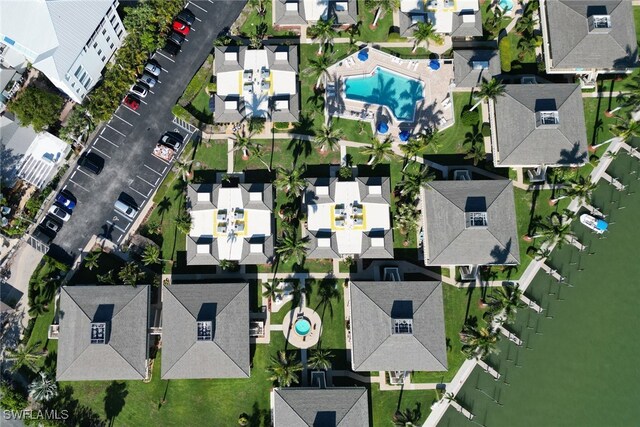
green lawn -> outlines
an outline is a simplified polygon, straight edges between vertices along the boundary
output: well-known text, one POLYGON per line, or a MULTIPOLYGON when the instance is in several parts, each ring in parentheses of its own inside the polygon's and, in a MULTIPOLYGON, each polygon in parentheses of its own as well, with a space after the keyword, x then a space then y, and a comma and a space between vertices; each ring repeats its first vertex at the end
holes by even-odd
POLYGON ((277 30, 273 28, 272 8, 272 4, 270 0, 265 0, 266 13, 264 18, 260 17, 252 7, 248 6, 244 9, 248 12, 245 15, 246 19, 240 27, 240 32, 244 34, 247 37, 254 35, 256 26, 263 22, 267 24, 267 36, 291 36, 295 34, 288 30, 277 30))
POLYGON ((430 406, 436 399, 435 391, 431 390, 409 391, 411 390, 393 391, 379 391, 379 384, 372 384, 370 390, 372 413, 372 425, 375 427, 384 427, 393 425, 392 420, 394 415, 397 410, 414 409, 419 405, 421 416, 418 426, 424 423, 430 412, 430 406))
POLYGON ((314 280, 307 281, 307 290, 311 292, 308 295, 307 306, 318 312, 322 320, 322 335, 319 345, 323 348, 327 349, 342 350, 346 349, 345 338, 344 289, 342 281, 327 279, 322 281, 314 280), (337 293, 335 298, 331 299, 329 303, 325 303, 320 296, 319 292, 322 286, 335 287, 337 293))
MULTIPOLYGON (((464 107, 475 103, 471 98, 471 92, 454 92, 453 96, 455 120, 455 124, 451 127, 440 132, 440 146, 436 151, 432 147, 427 149, 427 154, 459 154, 465 152, 466 147, 462 147, 465 139, 465 134, 474 130, 473 126, 468 126, 463 124, 460 116, 464 107)), ((480 114, 480 118, 477 131, 479 131, 482 121, 481 106, 476 107, 480 114)))
POLYGON ((422 46, 417 48, 414 52, 412 47, 382 47, 381 50, 391 54, 394 54, 402 58, 408 59, 419 58, 429 58, 430 52, 422 46))
MULTIPOLYGON (((291 169, 293 165, 316 165, 339 164, 340 157, 338 151, 328 152, 324 154, 320 153, 319 149, 310 141, 294 140, 278 140, 256 139, 252 142, 261 146, 262 156, 262 160, 274 170, 280 167, 287 169, 291 169)), ((239 151, 234 154, 234 171, 253 170, 266 170, 265 164, 256 156, 251 156, 246 161, 242 157, 242 153, 239 151)))
MULTIPOLYGON (((147 425, 151 419, 158 425, 173 425, 196 426, 200 425, 225 426, 237 425, 238 416, 243 412, 250 415, 251 425, 262 426, 270 426, 269 409, 269 390, 271 386, 266 369, 269 363, 269 356, 276 351, 265 345, 257 345, 252 360, 251 375, 250 379, 180 380, 160 380, 160 353, 155 360, 152 379, 147 385, 141 381, 123 381, 125 389, 124 404, 115 419, 115 425, 147 425)), ((74 396, 83 405, 87 406, 106 419, 105 406, 116 398, 106 400, 106 390, 112 382, 90 381, 61 383, 61 385, 72 387, 74 396)))
POLYGON ((213 119, 212 115, 213 113, 210 108, 210 97, 207 93, 203 88, 195 97, 190 105, 193 114, 195 112, 194 116, 200 120, 206 123, 212 123, 213 119))
MULTIPOLYGON (((492 18, 494 14, 493 11, 493 7, 494 3, 490 1, 486 1, 482 7, 482 17, 483 23, 484 35, 486 39, 494 39, 498 36, 499 31, 492 33, 487 32, 485 24, 488 19, 492 18)), ((510 17, 503 17, 501 21, 500 30, 505 29, 512 20, 510 17)))
POLYGON ((366 7, 364 0, 358 0, 358 5, 359 17, 362 22, 360 29, 360 36, 356 39, 368 42, 380 42, 387 41, 390 30, 393 24, 393 14, 390 12, 386 13, 379 19, 375 28, 370 28, 370 26, 373 22, 376 10, 372 10, 366 7))

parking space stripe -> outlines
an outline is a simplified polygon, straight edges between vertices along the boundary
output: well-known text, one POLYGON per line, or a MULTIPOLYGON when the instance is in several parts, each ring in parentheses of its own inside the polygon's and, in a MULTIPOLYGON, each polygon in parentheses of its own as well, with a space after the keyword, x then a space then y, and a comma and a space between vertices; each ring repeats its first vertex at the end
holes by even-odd
POLYGON ((139 101, 145 105, 148 105, 147 102, 146 102, 142 100, 139 101))
POLYGON ((162 68, 161 70, 166 73, 168 74, 169 73, 166 69, 162 68))
POLYGON ((168 60, 174 63, 175 63, 175 61, 169 57, 163 54, 159 51, 157 51, 156 54, 158 54, 168 60))
POLYGON ((148 194, 146 195, 140 192, 134 188, 130 185, 129 184, 129 188, 137 193, 141 196, 145 198, 145 200, 148 196, 148 194))
POLYGON ((188 4, 190 4, 199 9, 205 12, 206 13, 207 13, 209 12, 205 9, 199 6, 193 2, 189 2, 188 4))
POLYGON ((114 223, 110 221, 106 221, 107 223, 108 224, 112 226, 122 232, 122 233, 126 233, 126 231, 127 230, 123 229, 114 223))
POLYGON ((124 108, 125 108, 130 111, 139 116, 140 116, 140 113, 137 112, 129 107, 125 105, 124 108))
POLYGON ((141 177, 137 175, 135 176, 140 179, 142 181, 153 187, 155 185, 153 184, 148 181, 147 181, 141 177))
POLYGON ((97 151, 108 158, 111 159, 111 156, 108 155, 100 150, 95 146, 95 145, 91 148, 97 151))
POLYGON ((119 119, 124 122, 130 126, 132 126, 133 128, 134 125, 123 119, 114 113, 113 116, 119 119))
POLYGON ((124 137, 126 137, 126 135, 108 124, 105 126, 111 129, 117 133, 124 137))
POLYGON ((202 22, 202 20, 196 17, 195 16, 196 21, 201 22, 202 22))
POLYGON ((148 92, 152 94, 156 94, 154 92, 149 89, 148 92))
MULTIPOLYGON (((103 136, 101 135, 99 135, 99 138, 101 138, 114 146, 118 148, 120 147, 120 146, 112 142, 103 136)), ((95 147, 95 142, 93 146, 95 147)), ((97 140, 96 141, 97 143, 97 140)))
POLYGON ((161 176, 163 175, 162 173, 158 172, 154 169, 145 164, 144 165, 144 166, 153 172, 161 176))
POLYGON ((89 174, 85 172, 80 169, 80 166, 78 166, 77 171, 82 173, 88 177, 93 180, 95 180, 95 178, 89 174))
MULTIPOLYGON (((76 182, 74 181, 73 181, 70 177, 69 182, 73 182, 72 183, 85 191, 89 192, 89 190, 84 187, 76 182)), ((66 189, 66 186, 65 187, 66 189)))

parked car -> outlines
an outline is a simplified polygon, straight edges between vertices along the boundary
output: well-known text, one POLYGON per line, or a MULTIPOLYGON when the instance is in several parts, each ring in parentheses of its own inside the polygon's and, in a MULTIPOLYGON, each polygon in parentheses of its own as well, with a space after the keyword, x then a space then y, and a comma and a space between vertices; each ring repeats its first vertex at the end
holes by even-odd
POLYGON ((183 9, 176 17, 176 19, 178 19, 182 21, 188 25, 188 26, 192 26, 195 21, 195 15, 188 9, 183 9))
POLYGON ((132 94, 128 94, 125 98, 123 102, 124 104, 125 105, 135 111, 139 108, 140 104, 140 100, 132 94))
POLYGON ((71 194, 71 193, 65 190, 63 190, 56 196, 55 201, 66 208, 66 209, 71 210, 76 206, 76 203, 74 198, 71 194))
POLYGON ((145 98, 148 92, 146 88, 139 84, 135 84, 130 88, 130 92, 136 95, 141 98, 145 98))
POLYGON ((130 218, 135 218, 138 212, 136 208, 132 206, 128 203, 120 199, 117 199, 114 205, 114 208, 119 212, 125 215, 130 218))
POLYGON ((186 39, 183 35, 178 33, 174 31, 173 31, 168 35, 168 40, 180 46, 183 44, 186 39))
POLYGON ((147 73, 145 73, 139 78, 138 82, 145 84, 147 87, 152 88, 156 85, 157 81, 155 77, 147 73))
POLYGON ((176 19, 173 23, 172 27, 174 31, 184 36, 188 35, 190 31, 190 26, 181 20, 180 19, 176 19))
POLYGON ((56 233, 61 229, 62 225, 63 224, 54 217, 50 215, 47 215, 43 221, 41 225, 46 228, 56 233))
POLYGON ((33 231, 32 236, 34 239, 46 245, 50 243, 56 235, 56 233, 49 229, 45 227, 41 224, 33 231))
POLYGON ((91 152, 92 153, 85 153, 80 157, 77 164, 87 169, 97 175, 100 174, 104 166, 104 159, 95 153, 91 152))
POLYGON ((162 70, 160 66, 152 62, 150 62, 145 65, 144 71, 156 77, 158 77, 160 74, 162 70))
POLYGON ((69 220, 71 216, 71 214, 62 207, 58 205, 54 204, 55 205, 52 205, 48 212, 48 213, 57 218, 65 222, 69 220))
POLYGON ((167 39, 167 41, 163 49, 163 50, 171 56, 175 56, 179 53, 181 49, 180 46, 175 43, 169 39, 167 39))
POLYGON ((184 140, 184 138, 179 133, 175 132, 165 132, 160 140, 160 144, 168 147, 176 151, 180 148, 184 140))

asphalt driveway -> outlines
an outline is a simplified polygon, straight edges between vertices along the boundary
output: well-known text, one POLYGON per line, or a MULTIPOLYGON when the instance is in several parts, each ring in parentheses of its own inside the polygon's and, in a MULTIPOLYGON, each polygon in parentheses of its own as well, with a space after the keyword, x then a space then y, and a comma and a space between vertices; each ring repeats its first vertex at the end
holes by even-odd
POLYGON ((213 48, 213 41, 233 24, 245 4, 244 0, 236 1, 200 0, 188 3, 186 7, 195 14, 196 20, 179 54, 173 57, 161 50, 153 58, 163 69, 159 77, 159 83, 152 88, 136 112, 122 104, 97 137, 90 142, 87 150, 103 158, 105 162, 101 175, 95 175, 81 166, 75 166, 63 187, 74 195, 78 202, 69 221, 65 224, 50 246, 50 255, 64 261, 70 261, 76 257, 93 234, 104 236, 119 244, 135 219, 127 217, 114 210, 114 203, 119 198, 127 199, 141 210, 149 202, 152 194, 171 168, 171 164, 152 155, 152 151, 164 131, 176 131, 182 134, 187 141, 193 136, 189 130, 175 122, 171 110, 189 82, 213 48))

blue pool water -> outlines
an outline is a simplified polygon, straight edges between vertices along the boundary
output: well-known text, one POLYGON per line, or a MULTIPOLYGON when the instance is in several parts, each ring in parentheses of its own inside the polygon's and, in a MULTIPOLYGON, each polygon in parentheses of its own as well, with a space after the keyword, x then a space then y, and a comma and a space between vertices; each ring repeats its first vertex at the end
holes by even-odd
POLYGON ((311 328, 310 322, 306 319, 302 318, 304 319, 300 319, 295 322, 295 330, 298 334, 303 336, 308 334, 311 328))
POLYGON ((510 11, 513 7, 513 0, 500 0, 499 5, 499 7, 503 9, 506 13, 506 11, 510 11))
POLYGON ((402 121, 413 121, 416 102, 423 99, 424 90, 423 83, 414 79, 400 75, 380 67, 376 67, 372 75, 345 78, 345 96, 349 99, 363 102, 369 104, 385 105, 392 111, 397 120, 402 121))

